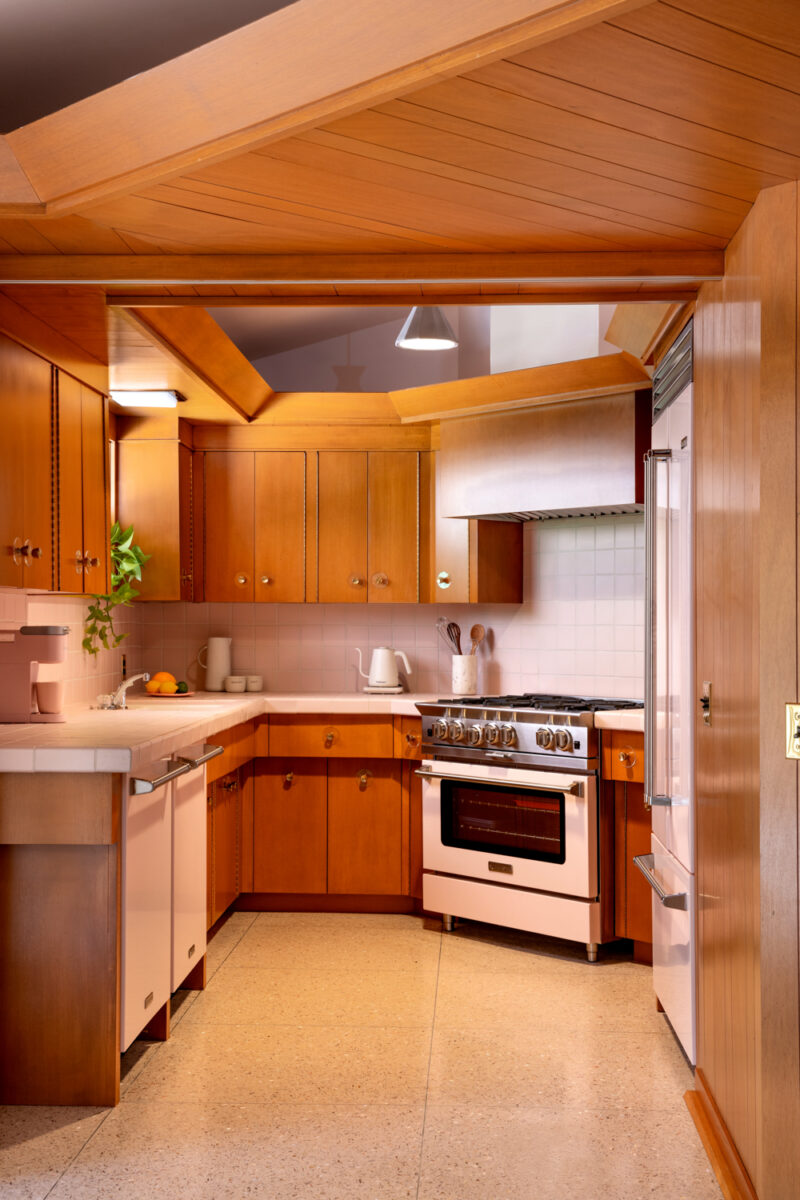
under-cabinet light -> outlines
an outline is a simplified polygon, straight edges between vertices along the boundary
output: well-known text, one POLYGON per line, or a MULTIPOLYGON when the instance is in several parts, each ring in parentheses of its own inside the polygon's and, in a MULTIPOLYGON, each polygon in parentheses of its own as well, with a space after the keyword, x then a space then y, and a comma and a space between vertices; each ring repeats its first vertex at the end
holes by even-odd
POLYGON ((458 341, 448 321, 438 306, 415 306, 411 311, 395 342, 396 347, 417 350, 440 350, 458 347, 458 341))
POLYGON ((175 408, 183 397, 173 390, 143 390, 139 391, 110 391, 110 399, 122 407, 143 408, 175 408))

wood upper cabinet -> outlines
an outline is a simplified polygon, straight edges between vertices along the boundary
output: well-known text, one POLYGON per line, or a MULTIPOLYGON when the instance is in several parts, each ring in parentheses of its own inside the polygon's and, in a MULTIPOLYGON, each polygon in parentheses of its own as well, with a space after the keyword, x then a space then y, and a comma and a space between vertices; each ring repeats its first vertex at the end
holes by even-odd
POLYGON ((328 763, 328 889, 329 893, 388 895, 404 894, 407 888, 403 880, 403 838, 402 761, 389 759, 330 759, 328 763))
POLYGON ((103 593, 107 591, 109 579, 109 551, 107 441, 106 401, 104 397, 63 372, 57 373, 58 447, 58 526, 59 534, 58 589, 67 592, 103 593))
POLYGON ((5 336, 0 335, 0 399, 2 418, 2 437, 0 441, 0 586, 51 589, 54 583, 54 556, 52 530, 53 493, 52 488, 52 368, 49 363, 5 336))
POLYGON ((175 437, 162 438, 129 436, 120 420, 123 431, 117 446, 118 481, 117 488, 119 521, 124 528, 133 523, 136 542, 151 556, 145 567, 139 590, 141 599, 157 601, 190 601, 195 598, 194 581, 194 550, 192 538, 193 458, 191 447, 175 437))
POLYGON ((421 599, 435 603, 523 603, 523 523, 480 519, 447 518, 442 515, 437 499, 441 489, 440 455, 434 454, 434 484, 430 496, 430 560, 424 572, 421 587, 421 599))
POLYGON ((324 894, 327 889, 327 775, 325 759, 269 758, 257 760, 255 773, 253 890, 257 892, 324 894))
POLYGON ((419 598, 420 455, 415 451, 321 451, 318 457, 318 563, 319 571, 318 598, 320 602, 416 602, 419 598))
POLYGON ((248 601, 301 602, 305 600, 305 526, 306 452, 236 452, 211 451, 204 454, 205 531, 205 598, 210 601, 248 601))

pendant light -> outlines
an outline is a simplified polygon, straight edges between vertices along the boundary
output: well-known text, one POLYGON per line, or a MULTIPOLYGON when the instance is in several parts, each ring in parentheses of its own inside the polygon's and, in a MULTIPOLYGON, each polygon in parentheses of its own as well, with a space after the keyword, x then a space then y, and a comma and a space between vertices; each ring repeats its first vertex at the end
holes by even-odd
POLYGON ((402 328, 395 342, 396 347, 417 350, 439 350, 457 348, 458 341, 449 323, 438 306, 414 306, 411 311, 402 328))

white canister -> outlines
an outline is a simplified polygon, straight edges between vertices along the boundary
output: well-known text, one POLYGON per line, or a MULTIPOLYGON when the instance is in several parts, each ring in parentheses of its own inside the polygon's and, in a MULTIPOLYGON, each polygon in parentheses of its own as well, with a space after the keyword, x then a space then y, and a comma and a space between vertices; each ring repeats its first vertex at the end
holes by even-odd
POLYGON ((477 655, 452 655, 452 691, 454 696, 463 696, 476 695, 478 691, 477 676, 477 655))
POLYGON ((223 691, 225 678, 231 674, 231 645, 232 639, 228 637, 210 637, 207 644, 201 648, 198 654, 198 662, 206 671, 206 690, 213 691, 223 691))
POLYGON ((261 675, 251 674, 246 677, 246 690, 249 692, 261 692, 263 685, 263 678, 261 675))

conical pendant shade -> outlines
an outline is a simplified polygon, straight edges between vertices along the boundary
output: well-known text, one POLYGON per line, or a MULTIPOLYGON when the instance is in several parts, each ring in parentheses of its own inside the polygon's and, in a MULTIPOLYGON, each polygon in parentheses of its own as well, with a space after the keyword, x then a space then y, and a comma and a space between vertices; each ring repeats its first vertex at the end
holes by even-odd
POLYGON ((448 321, 437 306, 415 306, 411 311, 402 328, 395 342, 396 347, 417 350, 440 350, 458 347, 458 341, 448 321))

